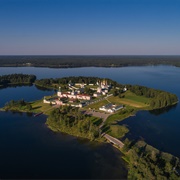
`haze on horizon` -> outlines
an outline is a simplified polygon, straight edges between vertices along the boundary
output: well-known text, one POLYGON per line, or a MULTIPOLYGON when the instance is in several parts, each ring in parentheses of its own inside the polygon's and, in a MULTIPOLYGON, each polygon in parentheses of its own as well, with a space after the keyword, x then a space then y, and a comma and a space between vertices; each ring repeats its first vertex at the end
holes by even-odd
POLYGON ((0 0, 0 55, 179 55, 180 53, 180 13, 179 9, 180 5, 180 0, 0 0))

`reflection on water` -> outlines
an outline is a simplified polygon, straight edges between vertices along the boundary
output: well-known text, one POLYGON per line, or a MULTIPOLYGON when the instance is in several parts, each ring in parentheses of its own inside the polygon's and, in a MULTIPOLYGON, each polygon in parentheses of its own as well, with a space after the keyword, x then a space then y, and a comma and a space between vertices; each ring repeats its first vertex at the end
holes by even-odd
POLYGON ((0 102, 0 107, 3 107, 5 104, 13 99, 13 100, 17 100, 24 99, 26 101, 32 101, 36 100, 41 99, 45 96, 51 95, 55 92, 53 90, 45 89, 43 91, 39 89, 37 89, 34 85, 32 86, 25 86, 19 87, 20 86, 15 87, 12 87, 0 89, 0 95, 1 93, 0 102))
MULTIPOLYGON (((43 87, 35 85, 35 86, 38 90, 45 91, 51 91, 52 93, 52 89, 50 89, 43 87)), ((54 89, 54 91, 55 91, 55 90, 54 89)))
POLYGON ((159 116, 158 115, 169 112, 171 110, 176 108, 177 106, 177 104, 170 106, 164 108, 152 110, 148 111, 152 114, 155 115, 159 116))
POLYGON ((136 116, 133 116, 126 119, 120 122, 117 123, 120 125, 125 125, 130 129, 129 133, 127 133, 125 138, 134 139, 139 140, 137 139, 142 139, 146 141, 149 144, 157 148, 162 151, 170 153, 176 156, 180 157, 180 140, 178 135, 180 131, 180 123, 177 119, 179 115, 180 114, 175 114, 177 113, 177 109, 180 106, 178 105, 171 108, 167 109, 162 112, 163 111, 152 111, 154 112, 143 111, 137 112, 136 116))
POLYGON ((24 113, 0 112, 0 135, 1 139, 0 158, 0 178, 10 178, 17 179, 21 178, 26 179, 50 179, 54 178, 59 179, 89 179, 93 178, 110 179, 121 179, 127 177, 127 171, 125 163, 122 160, 120 151, 114 148, 109 144, 103 144, 82 139, 78 139, 75 137, 59 133, 54 133, 45 126, 46 116, 43 115, 35 118, 32 116, 28 116, 24 113))
POLYGON ((16 85, 11 84, 11 85, 6 86, 8 85, 2 86, 1 85, 0 89, 5 89, 13 87, 11 88, 15 87, 13 88, 20 87, 26 87, 24 86, 30 87, 34 85, 32 84, 26 84, 22 85, 24 84, 16 85))

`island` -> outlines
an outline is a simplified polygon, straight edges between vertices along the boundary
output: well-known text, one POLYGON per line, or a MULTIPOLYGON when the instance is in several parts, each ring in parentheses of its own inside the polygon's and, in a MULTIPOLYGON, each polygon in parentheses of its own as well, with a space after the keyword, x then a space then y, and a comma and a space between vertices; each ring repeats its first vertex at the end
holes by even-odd
POLYGON ((11 100, 3 108, 3 110, 19 111, 24 112, 33 112, 35 117, 41 115, 42 113, 48 115, 46 123, 50 129, 56 132, 63 132, 75 136, 103 142, 110 142, 121 151, 124 155, 123 159, 128 163, 128 179, 178 179, 180 166, 178 158, 170 154, 162 152, 149 145, 143 141, 130 141, 129 139, 121 140, 129 130, 126 126, 121 126, 116 123, 132 115, 135 115, 138 110, 149 110, 160 109, 172 106, 179 102, 175 94, 138 85, 120 84, 108 78, 88 77, 81 76, 79 77, 68 77, 52 79, 37 79, 32 81, 37 87, 50 88, 55 90, 55 93, 50 96, 46 96, 39 100, 32 102, 26 102, 22 99, 18 101, 11 100))

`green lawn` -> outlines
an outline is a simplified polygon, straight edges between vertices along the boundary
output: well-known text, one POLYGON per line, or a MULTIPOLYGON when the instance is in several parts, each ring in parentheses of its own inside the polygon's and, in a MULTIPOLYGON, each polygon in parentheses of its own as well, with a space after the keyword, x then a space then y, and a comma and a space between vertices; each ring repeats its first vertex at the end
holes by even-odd
POLYGON ((40 100, 39 100, 31 102, 32 107, 32 111, 35 112, 46 112, 43 114, 49 114, 51 110, 52 106, 49 104, 47 104, 43 103, 43 99, 42 99, 40 100))
POLYGON ((125 134, 129 132, 129 129, 127 127, 118 125, 112 125, 111 124, 110 129, 108 134, 116 138, 122 138, 125 134))
POLYGON ((128 92, 124 93, 125 97, 123 98, 118 98, 120 97, 116 96, 117 97, 111 96, 107 99, 114 104, 123 104, 138 108, 144 108, 149 106, 149 99, 145 97, 139 96, 136 95, 130 92, 128 92))
POLYGON ((106 124, 110 124, 116 122, 114 121, 119 121, 123 120, 128 117, 134 115, 136 111, 136 107, 135 109, 129 106, 126 106, 126 107, 113 114, 108 117, 105 123, 106 124))
POLYGON ((150 100, 151 99, 142 96, 138 96, 133 93, 129 91, 128 90, 125 94, 125 98, 131 100, 138 102, 144 103, 145 104, 149 104, 150 100))
POLYGON ((150 99, 145 97, 135 95, 135 94, 129 91, 128 91, 124 93, 125 98, 119 98, 117 95, 116 97, 112 96, 108 97, 107 100, 103 100, 96 103, 94 103, 86 107, 86 108, 90 108, 98 110, 99 108, 100 107, 107 104, 111 102, 112 103, 118 105, 122 104, 127 105, 138 108, 147 108, 149 105, 150 99))

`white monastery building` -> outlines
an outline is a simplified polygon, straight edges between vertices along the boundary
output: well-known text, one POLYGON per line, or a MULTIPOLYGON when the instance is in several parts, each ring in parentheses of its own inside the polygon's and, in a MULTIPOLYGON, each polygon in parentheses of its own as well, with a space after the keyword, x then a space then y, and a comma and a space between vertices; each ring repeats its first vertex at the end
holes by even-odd
POLYGON ((61 92, 60 87, 58 93, 57 91, 57 96, 61 98, 63 97, 73 99, 87 100, 91 100, 91 96, 90 96, 86 94, 78 94, 75 92, 74 91, 70 92, 61 92))

